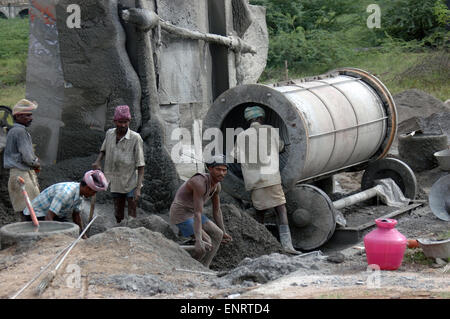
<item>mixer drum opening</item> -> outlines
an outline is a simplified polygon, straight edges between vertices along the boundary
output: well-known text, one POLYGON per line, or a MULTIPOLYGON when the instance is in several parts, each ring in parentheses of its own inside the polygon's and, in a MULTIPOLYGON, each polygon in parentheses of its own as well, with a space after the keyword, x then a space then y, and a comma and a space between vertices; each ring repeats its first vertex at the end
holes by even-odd
MULTIPOLYGON (((249 128, 249 123, 244 118, 244 109, 250 106, 259 106, 263 108, 265 112, 265 123, 278 129, 280 140, 282 140, 285 146, 284 150, 279 155, 279 168, 281 172, 286 165, 289 155, 289 137, 286 125, 280 116, 272 109, 268 106, 252 102, 248 102, 234 107, 225 117, 222 123, 221 130, 223 132, 230 128, 236 129, 241 128, 245 130, 249 128)), ((229 174, 233 174, 240 179, 243 180, 241 165, 235 161, 235 163, 229 164, 229 174)), ((223 145, 227 145, 227 134, 223 134, 223 145)), ((235 145, 238 134, 234 134, 232 144, 235 145)))

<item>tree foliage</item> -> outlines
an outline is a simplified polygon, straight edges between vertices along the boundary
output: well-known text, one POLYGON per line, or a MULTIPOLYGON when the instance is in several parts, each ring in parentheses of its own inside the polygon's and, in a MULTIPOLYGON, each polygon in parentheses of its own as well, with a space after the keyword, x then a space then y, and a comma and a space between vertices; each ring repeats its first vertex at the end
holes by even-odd
POLYGON ((384 5, 383 20, 383 24, 386 31, 390 36, 408 41, 415 40, 421 40, 437 32, 444 31, 446 26, 449 22, 449 11, 443 0, 397 0, 388 2, 384 5))
MULTIPOLYGON (((269 31, 270 39, 268 62, 268 68, 283 68, 286 60, 291 68, 299 68, 304 69, 312 65, 327 68, 339 61, 351 60, 351 56, 360 48, 375 47, 389 43, 403 43, 411 40, 411 45, 427 44, 433 46, 444 43, 447 36, 445 28, 449 23, 449 11, 444 0, 363 0, 359 1, 349 0, 250 0, 251 4, 266 6, 266 19, 269 31), (381 11, 381 29, 370 29, 366 26, 369 15, 366 10, 368 5, 374 3, 379 4, 381 11)), ((408 47, 408 44, 402 46, 408 47)))

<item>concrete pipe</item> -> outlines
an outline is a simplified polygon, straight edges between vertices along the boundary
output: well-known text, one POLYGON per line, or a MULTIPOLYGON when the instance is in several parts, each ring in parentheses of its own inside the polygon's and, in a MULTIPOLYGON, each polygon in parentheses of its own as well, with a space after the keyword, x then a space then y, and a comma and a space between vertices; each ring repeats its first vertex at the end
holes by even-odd
POLYGON ((6 225, 0 228, 0 235, 1 249, 4 249, 15 244, 21 244, 26 242, 38 240, 42 238, 62 234, 77 238, 80 230, 78 225, 68 222, 46 221, 39 221, 39 227, 37 228, 30 222, 20 222, 6 225))
MULTIPOLYGON (((218 97, 206 115, 204 122, 204 129, 219 128, 223 131, 223 145, 227 145, 226 128, 249 128, 243 116, 245 107, 258 104, 266 110, 266 122, 279 129, 280 135, 285 144, 285 151, 280 154, 280 170, 285 191, 292 189, 296 183, 317 180, 357 166, 363 166, 370 161, 384 158, 394 140, 397 128, 397 117, 395 104, 391 95, 384 85, 374 76, 362 70, 351 68, 345 68, 332 71, 327 74, 307 79, 295 80, 275 85, 262 85, 258 84, 237 86, 228 90, 218 97)), ((249 193, 245 191, 240 164, 230 164, 229 173, 222 184, 224 189, 235 197, 249 200, 249 193)))

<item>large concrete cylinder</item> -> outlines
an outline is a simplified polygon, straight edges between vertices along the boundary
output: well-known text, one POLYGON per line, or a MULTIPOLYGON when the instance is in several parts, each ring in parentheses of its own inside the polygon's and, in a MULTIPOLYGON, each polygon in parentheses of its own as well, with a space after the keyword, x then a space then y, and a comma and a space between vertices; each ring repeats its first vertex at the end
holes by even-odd
MULTIPOLYGON (((286 146, 285 151, 280 154, 280 170, 285 191, 290 190, 298 182, 317 180, 352 167, 363 165, 369 161, 385 157, 395 137, 397 125, 395 104, 391 95, 384 85, 374 76, 360 69, 346 68, 333 71, 323 75, 307 79, 294 80, 274 85, 244 85, 231 88, 218 97, 205 117, 204 128, 218 127, 222 130, 224 138, 223 145, 227 145, 226 128, 249 128, 243 116, 246 106, 259 105, 266 110, 266 122, 279 129, 280 135, 286 146)), ((226 191, 239 198, 249 197, 244 188, 240 164, 232 164, 223 185, 226 191)))

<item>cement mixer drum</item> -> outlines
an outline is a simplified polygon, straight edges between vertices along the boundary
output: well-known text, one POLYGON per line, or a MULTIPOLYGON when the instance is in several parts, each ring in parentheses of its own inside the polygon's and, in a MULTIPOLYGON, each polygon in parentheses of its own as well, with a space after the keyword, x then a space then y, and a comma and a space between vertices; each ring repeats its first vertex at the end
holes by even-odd
MULTIPOLYGON (((369 161, 385 157, 394 139, 397 127, 397 117, 395 105, 392 96, 379 80, 365 71, 347 68, 333 71, 325 75, 308 80, 295 80, 271 86, 258 84, 237 86, 226 91, 216 99, 204 120, 204 129, 219 128, 223 133, 224 154, 230 157, 232 150, 225 146, 234 144, 236 136, 233 141, 227 141, 227 129, 249 128, 243 116, 245 107, 252 105, 258 105, 264 108, 266 113, 266 122, 279 130, 280 137, 286 146, 284 152, 280 154, 280 169, 284 190, 291 190, 296 183, 323 177, 369 161)), ((238 198, 249 198, 244 189, 240 164, 232 164, 223 186, 229 193, 238 198)))
MULTIPOLYGON (((215 100, 204 120, 204 130, 211 128, 219 128, 223 136, 223 153, 227 155, 227 161, 232 158, 232 149, 228 145, 235 145, 236 135, 229 134, 229 130, 248 129, 248 124, 244 118, 244 111, 246 107, 253 105, 261 106, 265 111, 267 124, 279 129, 279 135, 285 145, 285 150, 281 153, 279 165, 283 188, 286 193, 294 189, 295 185, 316 181, 350 169, 363 170, 369 163, 385 157, 395 137, 397 126, 397 115, 394 100, 384 85, 374 76, 362 70, 351 68, 345 68, 332 71, 326 74, 306 79, 294 80, 273 85, 264 85, 258 84, 237 86, 226 91, 215 100)), ((229 165, 228 174, 222 184, 223 189, 234 197, 250 201, 250 193, 245 190, 240 164, 236 162, 229 165)), ((334 225, 323 231, 323 236, 318 236, 316 242, 306 244, 311 249, 320 246, 334 229, 334 225)))

